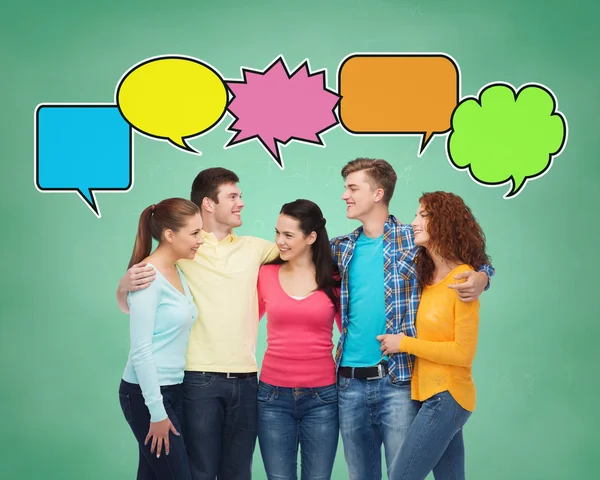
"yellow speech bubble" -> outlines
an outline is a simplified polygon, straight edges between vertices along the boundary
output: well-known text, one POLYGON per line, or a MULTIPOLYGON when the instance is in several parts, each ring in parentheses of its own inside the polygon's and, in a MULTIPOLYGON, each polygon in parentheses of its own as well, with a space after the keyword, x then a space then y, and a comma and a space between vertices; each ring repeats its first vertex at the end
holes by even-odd
POLYGON ((128 70, 119 82, 116 91, 116 102, 121 113, 134 129, 150 137, 167 140, 176 146, 195 153, 199 153, 186 143, 186 139, 198 136, 208 131, 218 123, 225 113, 228 99, 227 89, 222 78, 212 66, 193 58, 182 56, 164 56, 147 59, 128 70))

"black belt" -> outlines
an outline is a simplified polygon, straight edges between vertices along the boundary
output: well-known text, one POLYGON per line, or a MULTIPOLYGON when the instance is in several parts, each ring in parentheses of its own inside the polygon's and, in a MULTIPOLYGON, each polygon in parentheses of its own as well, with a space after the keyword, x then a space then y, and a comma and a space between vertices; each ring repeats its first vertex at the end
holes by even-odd
POLYGON ((383 362, 375 366, 369 367, 338 367, 338 373, 346 378, 365 379, 369 380, 374 379, 380 379, 384 376, 388 374, 389 371, 387 362, 383 362))
POLYGON ((226 378, 233 379, 240 378, 238 379, 257 377, 257 372, 236 373, 214 372, 202 372, 200 373, 204 373, 213 375, 226 378))

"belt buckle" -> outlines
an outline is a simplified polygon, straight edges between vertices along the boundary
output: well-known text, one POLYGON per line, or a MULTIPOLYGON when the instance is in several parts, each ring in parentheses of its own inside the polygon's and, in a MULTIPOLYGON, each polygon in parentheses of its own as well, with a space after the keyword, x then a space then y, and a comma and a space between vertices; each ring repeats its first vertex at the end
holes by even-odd
POLYGON ((381 379, 383 376, 383 371, 382 366, 381 364, 377 364, 378 372, 379 372, 377 376, 373 377, 367 377, 366 380, 368 380, 381 379))
POLYGON ((226 373, 227 377, 225 378, 230 379, 237 379, 238 377, 233 375, 229 372, 226 373))

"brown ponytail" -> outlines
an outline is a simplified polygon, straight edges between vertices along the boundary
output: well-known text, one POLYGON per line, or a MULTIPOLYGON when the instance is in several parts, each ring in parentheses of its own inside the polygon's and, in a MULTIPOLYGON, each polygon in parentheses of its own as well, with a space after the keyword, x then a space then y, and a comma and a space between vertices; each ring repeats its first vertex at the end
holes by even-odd
POLYGON ((182 228, 191 216, 201 213, 199 207, 190 201, 182 198, 172 198, 161 201, 159 204, 149 206, 141 213, 139 221, 137 234, 132 255, 128 265, 128 269, 134 265, 139 263, 151 253, 152 243, 153 238, 160 242, 164 230, 169 229, 175 232, 182 228))

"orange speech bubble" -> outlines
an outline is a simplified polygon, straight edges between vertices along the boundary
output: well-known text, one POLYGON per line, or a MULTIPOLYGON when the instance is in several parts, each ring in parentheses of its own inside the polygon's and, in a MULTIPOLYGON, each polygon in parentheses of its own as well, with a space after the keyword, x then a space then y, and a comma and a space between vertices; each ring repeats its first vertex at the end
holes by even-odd
POLYGON ((389 134, 423 135, 418 156, 422 154, 434 134, 444 134, 451 130, 451 116, 458 103, 460 94, 459 67, 450 56, 443 54, 353 54, 343 60, 338 69, 338 87, 341 98, 339 109, 340 122, 345 129, 354 134, 384 135, 389 134))

